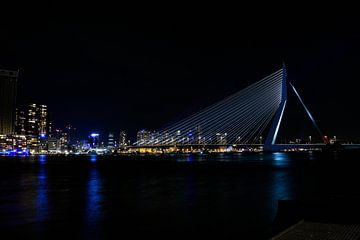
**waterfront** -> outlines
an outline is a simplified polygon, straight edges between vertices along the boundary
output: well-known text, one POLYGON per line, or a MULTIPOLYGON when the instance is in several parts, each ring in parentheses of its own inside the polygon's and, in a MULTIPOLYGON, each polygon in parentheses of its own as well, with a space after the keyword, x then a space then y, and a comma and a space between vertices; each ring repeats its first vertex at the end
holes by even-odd
POLYGON ((159 239, 210 238, 216 237, 222 239, 241 239, 246 236, 259 239, 267 239, 271 234, 272 225, 277 209, 277 201, 318 197, 326 199, 337 197, 352 199, 360 197, 360 191, 357 186, 360 179, 358 159, 358 151, 339 152, 255 153, 246 153, 234 155, 194 156, 173 156, 166 159, 160 159, 156 157, 106 156, 79 156, 65 157, 61 156, 7 157, 0 157, 0 229, 1 239, 44 238, 50 239, 66 237, 92 239, 112 239, 126 236, 137 237, 155 237, 159 239))

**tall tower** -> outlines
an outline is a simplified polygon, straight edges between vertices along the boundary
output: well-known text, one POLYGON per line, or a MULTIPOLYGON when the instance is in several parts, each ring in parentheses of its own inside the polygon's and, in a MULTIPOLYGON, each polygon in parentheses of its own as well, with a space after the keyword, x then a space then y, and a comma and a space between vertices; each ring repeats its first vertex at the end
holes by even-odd
POLYGON ((115 148, 115 144, 114 135, 113 133, 109 133, 108 136, 108 145, 107 143, 108 149, 113 149, 115 148))
POLYGON ((46 135, 48 132, 48 113, 47 106, 45 105, 41 105, 33 103, 32 103, 28 105, 27 118, 27 134, 30 135, 37 136, 42 135, 46 135))
POLYGON ((16 112, 15 129, 15 133, 19 135, 26 135, 26 133, 27 121, 26 123, 27 116, 26 112, 21 108, 16 108, 16 112))
POLYGON ((119 140, 119 148, 122 148, 126 146, 127 145, 126 132, 124 131, 120 131, 119 140))
POLYGON ((17 80, 19 72, 18 71, 4 70, 0 70, 0 135, 13 134, 14 132, 15 113, 16 109, 16 94, 17 80))
POLYGON ((48 114, 47 105, 39 105, 38 109, 39 113, 39 131, 40 135, 43 134, 45 135, 48 134, 48 114))
POLYGON ((285 108, 287 100, 287 75, 286 68, 285 64, 283 64, 282 71, 281 93, 281 100, 279 106, 272 123, 268 134, 265 140, 264 146, 264 150, 269 151, 273 151, 277 148, 273 145, 275 144, 278 132, 281 122, 285 108))

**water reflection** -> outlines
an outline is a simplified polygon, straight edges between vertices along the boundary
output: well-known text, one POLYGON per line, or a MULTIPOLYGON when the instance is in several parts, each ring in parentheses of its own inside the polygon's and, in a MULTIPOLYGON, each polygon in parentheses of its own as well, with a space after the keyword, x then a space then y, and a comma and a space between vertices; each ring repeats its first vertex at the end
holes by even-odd
POLYGON ((273 154, 272 152, 273 158, 275 161, 281 161, 286 160, 286 154, 282 152, 274 152, 273 154))
POLYGON ((272 162, 273 166, 275 166, 280 167, 289 165, 290 159, 290 155, 289 153, 279 152, 273 152, 270 157, 271 157, 272 162))
POLYGON ((39 158, 39 162, 40 164, 38 173, 37 178, 37 184, 36 203, 37 221, 43 221, 47 219, 49 215, 49 209, 48 188, 49 190, 48 183, 48 173, 46 168, 44 165, 46 162, 46 155, 40 155, 39 158))
POLYGON ((272 172, 270 189, 271 193, 271 198, 277 201, 278 200, 290 200, 293 196, 290 186, 292 184, 292 180, 288 172, 278 171, 272 172))
POLYGON ((40 155, 39 156, 39 163, 41 164, 45 164, 47 160, 46 157, 46 155, 42 155, 44 154, 40 155))
MULTIPOLYGON (((314 181, 308 181, 307 160, 313 158, 318 159, 320 155, 316 153, 249 153, 199 156, 195 155, 194 161, 205 160, 202 164, 170 163, 151 163, 143 161, 121 161, 115 158, 102 156, 88 156, 60 158, 53 156, 33 156, 15 163, 0 162, 0 176, 3 183, 0 188, 3 194, 0 198, 0 223, 15 226, 27 226, 35 231, 53 232, 53 229, 75 229, 84 233, 88 239, 93 239, 105 232, 116 233, 126 230, 130 233, 148 233, 161 234, 165 230, 177 233, 183 229, 198 230, 199 235, 211 236, 211 232, 225 232, 237 236, 247 229, 258 229, 271 223, 276 213, 278 200, 294 199, 309 193, 303 189, 315 188, 314 181)), ((315 172, 319 180, 316 187, 326 181, 321 177, 334 177, 315 172)), ((187 161, 187 156, 179 156, 180 161, 187 161)))
MULTIPOLYGON (((295 198, 294 181, 294 177, 291 172, 288 171, 276 170, 271 173, 269 181, 269 199, 268 204, 270 216, 273 218, 276 214, 279 200, 292 200, 295 198)), ((282 160, 278 160, 276 161, 280 161, 282 160)))
POLYGON ((95 168, 91 168, 89 171, 89 176, 87 186, 86 207, 86 219, 89 225, 90 224, 96 224, 101 220, 102 214, 102 202, 103 198, 102 193, 102 182, 101 177, 98 170, 95 168))
POLYGON ((187 161, 190 162, 194 161, 194 156, 191 152, 188 156, 187 161))
POLYGON ((94 163, 97 161, 97 155, 91 155, 90 157, 90 161, 94 163))
POLYGON ((308 154, 308 159, 311 160, 315 160, 316 159, 315 155, 313 151, 309 151, 307 152, 308 154))

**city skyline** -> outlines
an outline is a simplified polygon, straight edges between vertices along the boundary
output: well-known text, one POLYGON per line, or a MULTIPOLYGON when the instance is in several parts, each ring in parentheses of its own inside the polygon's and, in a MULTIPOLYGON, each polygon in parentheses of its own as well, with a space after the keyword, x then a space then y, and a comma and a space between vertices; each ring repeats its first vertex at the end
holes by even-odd
MULTIPOLYGON (((74 127, 70 124, 60 128, 54 124, 48 112, 47 105, 34 103, 30 103, 19 106, 14 104, 6 111, 10 113, 15 112, 15 116, 13 121, 7 121, 8 128, 12 128, 13 130, 12 134, 21 135, 33 136, 40 139, 51 138, 56 135, 56 132, 64 132, 66 135, 66 144, 70 144, 69 147, 74 144, 84 140, 85 138, 79 138, 79 134, 74 127), (10 108, 15 109, 16 106, 16 111, 11 111, 10 108), (71 135, 72 141, 70 141, 70 131, 71 135)), ((141 145, 144 141, 148 144, 156 139, 161 142, 160 137, 165 139, 169 138, 169 142, 171 136, 179 136, 181 131, 184 135, 184 129, 175 127, 172 131, 164 130, 139 129, 136 133, 136 138, 132 138, 124 141, 122 135, 127 136, 126 132, 122 131, 119 131, 119 145, 117 146, 116 141, 114 143, 114 136, 113 131, 109 132, 109 139, 106 138, 107 134, 103 132, 99 135, 99 131, 92 132, 87 134, 87 138, 92 138, 92 135, 96 134, 98 139, 97 142, 104 146, 104 142, 109 141, 105 146, 112 147, 121 147, 125 141, 128 146, 130 142, 141 145)), ((193 125, 189 122, 187 131, 196 133, 198 139, 190 142, 197 143, 221 143, 226 144, 227 134, 228 134, 226 130, 213 132, 206 127, 208 138, 206 142, 204 138, 200 140, 203 126, 202 124, 193 125), (219 136, 223 136, 221 140, 217 139, 219 136)), ((319 128, 305 105, 303 106, 310 118, 314 126, 312 128, 318 131, 315 137, 304 132, 301 136, 293 136, 287 139, 283 137, 279 142, 285 143, 302 141, 307 142, 316 139, 321 142, 325 138, 332 138, 336 140, 337 136, 325 136, 319 128)), ((236 137, 236 141, 230 141, 236 143, 241 143, 240 138, 244 144, 250 140, 254 143, 261 143, 258 138, 262 139, 262 132, 267 129, 265 124, 259 135, 252 140, 249 138, 246 140, 242 139, 244 138, 228 135, 233 138, 236 137)), ((16 93, 16 87, 18 72, 12 72, 8 70, 1 70, 5 77, 11 73, 11 76, 16 75, 15 82, 12 86, 14 92, 16 93)), ((252 96, 253 100, 249 102, 252 104, 256 104, 256 98, 261 97, 261 94, 252 96)), ((352 142, 356 139, 344 138, 338 139, 343 142, 352 142)), ((301 103, 304 104, 301 98, 291 83, 289 83, 294 90, 301 103)), ((286 78, 286 66, 284 62, 281 71, 285 71, 285 80, 286 78)), ((10 77, 8 80, 4 79, 2 80, 3 86, 8 81, 12 81, 10 77)), ((7 96, 9 99, 14 98, 16 102, 16 94, 14 94, 15 98, 7 96)), ((241 108, 248 108, 250 107, 245 105, 241 108)), ((288 86, 287 80, 283 83, 288 86)), ((246 88, 235 94, 238 94, 247 88, 246 88)), ((283 129, 279 132, 285 132, 283 129)), ((269 77, 265 77, 263 81, 269 77)), ((282 91, 286 92, 286 88, 282 91)), ((241 130, 241 123, 239 126, 241 130)), ((206 109, 212 106, 208 106, 206 109)), ((222 124, 220 121, 218 124, 222 124)), ((7 134, 11 134, 9 131, 7 134)), ((209 121, 210 119, 205 120, 209 121)))
MULTIPOLYGON (((359 50, 357 43, 359 37, 353 27, 354 18, 341 16, 330 19, 319 29, 322 22, 317 19, 309 19, 302 22, 292 19, 294 28, 280 34, 270 33, 273 22, 267 23, 240 24, 242 31, 234 31, 237 22, 231 23, 220 21, 218 25, 204 24, 198 21, 190 22, 173 21, 161 24, 137 22, 123 22, 108 24, 65 24, 53 23, 41 24, 34 29, 13 32, 12 25, 4 26, 5 31, 9 33, 7 38, 1 40, 2 46, 6 46, 4 53, 0 58, 0 66, 6 69, 21 68, 18 84, 18 100, 19 104, 31 101, 47 103, 58 126, 65 126, 69 123, 77 127, 83 138, 95 131, 104 134, 126 130, 133 140, 140 129, 157 130, 164 126, 189 115, 249 85, 279 67, 284 60, 288 68, 289 79, 295 82, 322 129, 327 134, 350 138, 359 138, 360 134, 353 126, 359 119, 354 113, 357 89, 350 87, 358 64, 354 57, 359 50), (164 29, 169 29, 166 35, 162 34, 164 29), (255 26, 263 31, 254 31, 255 26)), ((295 122, 287 127, 289 134, 299 134, 293 129, 299 129, 295 122)), ((294 111, 289 113, 290 119, 296 119, 304 113, 294 111)))
MULTIPOLYGON (((32 1, 24 16, 21 3, 12 8, 3 7, 2 15, 10 14, 0 25, 0 239, 182 239, 302 239, 359 238, 360 129, 358 74, 360 67, 360 15, 341 9, 341 2, 332 10, 327 2, 318 9, 312 4, 290 2, 293 9, 275 5, 276 11, 257 3, 256 8, 250 9, 239 3, 235 5, 203 3, 197 8, 196 3, 177 2, 175 6, 149 2, 154 9, 138 3, 132 10, 121 1, 115 9, 108 5, 103 13, 99 2, 95 13, 87 10, 88 3, 76 10, 77 21, 61 8, 64 3, 42 4, 38 14, 32 1), (82 17, 84 13, 91 14, 91 18, 82 17)), ((76 9, 72 3, 66 10, 76 9)))

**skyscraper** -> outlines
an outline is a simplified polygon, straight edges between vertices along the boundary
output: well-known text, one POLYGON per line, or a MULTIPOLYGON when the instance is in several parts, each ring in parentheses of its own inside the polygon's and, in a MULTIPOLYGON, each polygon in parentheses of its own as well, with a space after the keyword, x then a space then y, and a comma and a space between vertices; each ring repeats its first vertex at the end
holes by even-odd
POLYGON ((16 111, 15 129, 15 133, 19 135, 26 135, 26 128, 27 124, 26 119, 26 113, 23 109, 19 108, 17 108, 16 111))
POLYGON ((119 148, 122 148, 126 146, 127 145, 126 132, 124 131, 120 131, 119 140, 119 148))
POLYGON ((97 133, 91 133, 89 137, 89 142, 91 147, 94 148, 98 148, 99 146, 99 134, 97 133))
POLYGON ((113 133, 109 133, 108 138, 108 149, 114 149, 115 147, 114 135, 113 133))
POLYGON ((145 142, 150 140, 151 138, 151 136, 152 132, 150 131, 145 130, 141 130, 137 132, 137 142, 140 144, 144 144, 145 142))
POLYGON ((38 108, 39 114, 39 131, 40 135, 44 135, 48 134, 48 113, 47 106, 45 105, 39 105, 39 110, 38 108))
POLYGON ((216 144, 227 144, 227 133, 216 133, 216 144))
POLYGON ((26 120, 26 134, 28 138, 28 146, 31 152, 36 152, 41 151, 46 149, 47 145, 48 121, 48 117, 47 106, 33 103, 28 105, 26 120))
POLYGON ((26 130, 28 135, 35 135, 33 136, 46 135, 48 132, 48 115, 47 106, 45 105, 41 105, 33 103, 29 104, 28 108, 27 119, 27 126, 26 130))
POLYGON ((0 135, 10 134, 14 133, 15 112, 16 106, 16 87, 18 75, 18 71, 0 70, 0 135))

